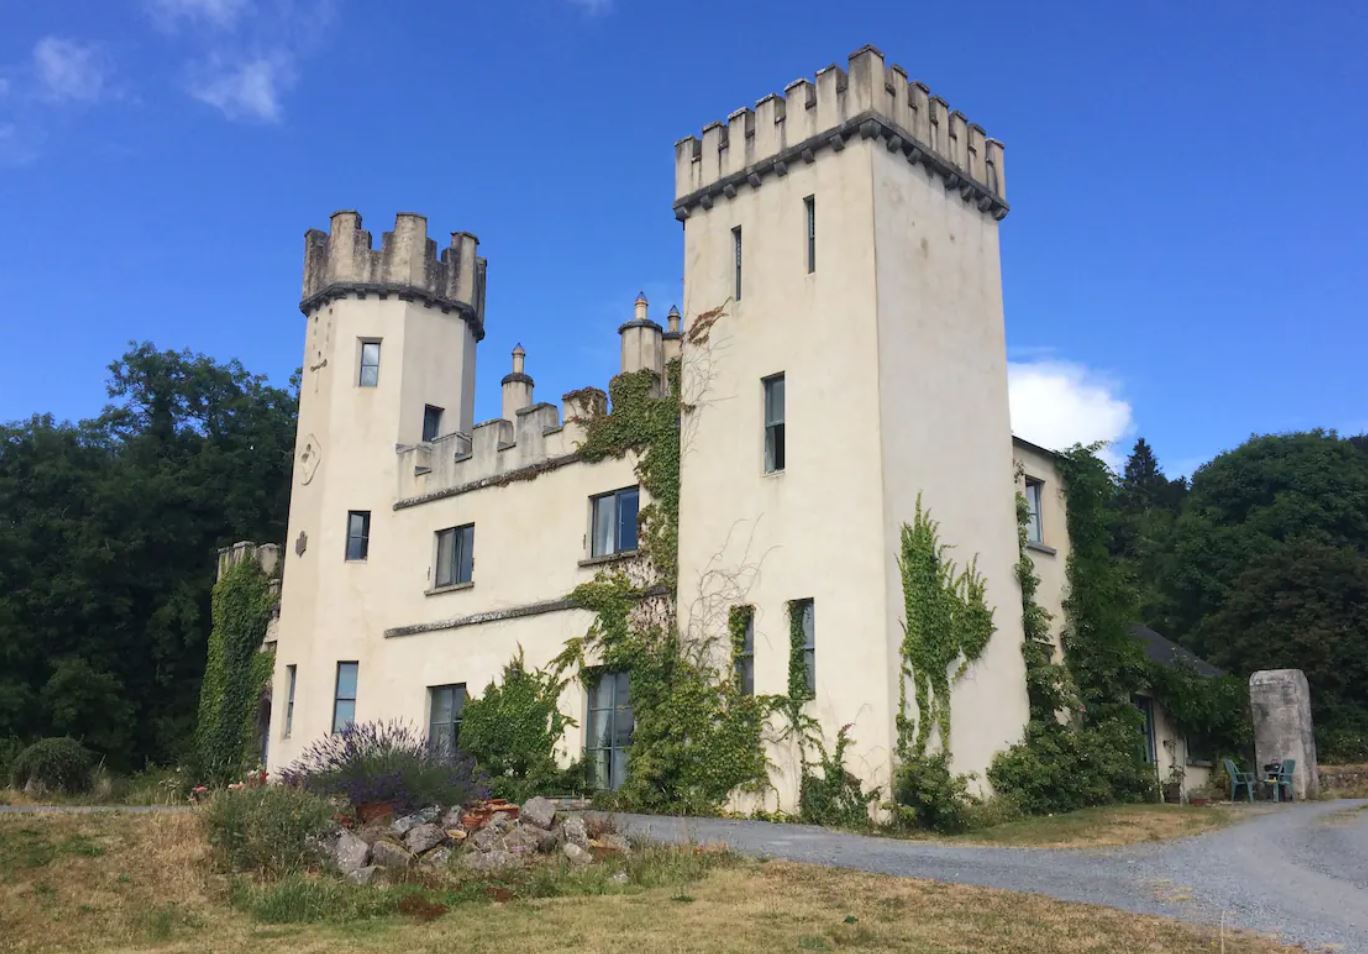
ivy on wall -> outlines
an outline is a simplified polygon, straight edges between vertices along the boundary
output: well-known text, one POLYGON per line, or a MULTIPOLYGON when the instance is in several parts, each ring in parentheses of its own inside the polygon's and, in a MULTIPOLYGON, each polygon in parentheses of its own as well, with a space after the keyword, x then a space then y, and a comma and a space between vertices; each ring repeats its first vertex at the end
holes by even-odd
POLYGON ((1018 558, 1015 571, 1021 594, 1024 641, 1021 649, 1024 659, 1030 721, 1043 722, 1056 721, 1056 714, 1075 705, 1066 668, 1054 660, 1054 644, 1049 631, 1052 615, 1035 601, 1040 580, 1027 549, 1030 514, 1028 500, 1019 491, 1016 495, 1016 511, 1018 527, 1018 558))
POLYGON ((948 547, 939 541, 939 528, 923 505, 919 494, 913 523, 902 525, 898 561, 904 597, 903 639, 901 644, 902 674, 897 722, 900 754, 904 757, 924 757, 932 726, 938 729, 941 752, 950 752, 951 706, 950 687, 983 652, 995 630, 991 611, 985 600, 985 581, 972 560, 962 571, 947 556, 948 547), (914 721, 907 715, 906 682, 912 680, 918 714, 914 721))
POLYGON ((730 607, 728 614, 728 631, 730 639, 732 670, 736 674, 738 664, 745 650, 746 633, 750 630, 754 617, 755 610, 753 606, 748 604, 739 604, 730 607))
POLYGON ((194 765, 198 779, 207 784, 224 783, 237 779, 257 762, 256 717, 261 696, 272 675, 273 655, 259 651, 274 609, 274 600, 267 577, 255 560, 244 560, 228 569, 212 590, 212 621, 195 738, 194 765))

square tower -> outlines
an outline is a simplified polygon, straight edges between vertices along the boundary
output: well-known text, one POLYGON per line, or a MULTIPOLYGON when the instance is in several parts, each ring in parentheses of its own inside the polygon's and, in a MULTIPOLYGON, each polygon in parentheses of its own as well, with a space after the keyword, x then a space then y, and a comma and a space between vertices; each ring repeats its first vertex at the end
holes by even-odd
MULTIPOLYGON (((702 343, 686 337, 683 366, 684 403, 679 596, 681 623, 695 638, 714 635, 730 604, 754 605, 754 680, 756 693, 786 693, 791 653, 803 651, 816 680, 806 712, 820 721, 829 740, 848 723, 854 740, 847 765, 869 785, 888 786, 894 761, 904 605, 897 560, 900 526, 913 519, 919 494, 959 564, 977 560, 997 629, 986 650, 953 689, 951 750, 956 771, 983 774, 994 754, 1019 739, 1026 720, 1020 596, 1014 574, 1017 543, 997 222, 1007 214, 1002 146, 869 46, 850 56, 847 71, 834 65, 762 99, 676 144, 675 211, 684 228, 686 316, 725 308, 702 343), (791 606, 806 616, 791 627, 791 606)), ((796 802, 796 766, 775 751, 780 804, 796 802)))

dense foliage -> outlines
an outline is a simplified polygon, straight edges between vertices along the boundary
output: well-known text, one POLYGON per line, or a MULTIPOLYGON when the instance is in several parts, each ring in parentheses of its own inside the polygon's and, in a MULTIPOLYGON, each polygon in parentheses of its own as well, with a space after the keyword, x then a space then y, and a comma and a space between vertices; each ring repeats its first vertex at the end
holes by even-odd
POLYGON ((209 802, 203 816, 209 842, 221 866, 228 870, 268 876, 279 876, 313 867, 322 861, 321 838, 330 826, 335 810, 327 800, 305 791, 285 786, 262 786, 220 790, 209 802))
POLYGON ((12 784, 18 789, 31 785, 39 790, 72 793, 86 792, 91 786, 94 758, 86 748, 72 738, 58 737, 39 740, 23 750, 15 757, 10 774, 12 784))
POLYGON ((901 826, 947 833, 961 832, 969 827, 974 800, 968 789, 969 777, 951 772, 949 753, 942 751, 929 755, 914 755, 900 760, 895 773, 893 791, 896 813, 895 822, 901 826))
POLYGON ((583 767, 577 762, 564 770, 557 764, 556 749, 572 719, 563 714, 557 704, 566 681, 550 672, 528 669, 522 651, 504 667, 501 682, 490 682, 482 696, 466 701, 458 743, 488 778, 493 795, 520 802, 535 795, 576 793, 584 788, 583 767))
POLYGON ((186 750, 193 728, 205 651, 215 550, 240 539, 283 540, 295 425, 295 398, 238 365, 139 344, 110 366, 110 404, 98 418, 73 424, 42 416, 0 425, 0 695, 0 738, 70 734, 100 753, 115 767, 136 767, 149 760, 168 761, 186 750))
POLYGON ((845 725, 838 731, 834 747, 828 751, 819 732, 813 733, 808 741, 816 756, 809 759, 805 754, 799 794, 799 819, 806 823, 847 827, 863 827, 869 825, 871 809, 878 800, 878 790, 864 792, 860 780, 845 767, 845 754, 851 742, 850 725, 845 725))
POLYGON ((281 771, 281 782, 323 796, 342 796, 353 806, 388 802, 398 814, 434 805, 446 807, 465 804, 488 794, 484 779, 467 753, 429 744, 423 735, 404 722, 394 721, 350 724, 341 730, 317 739, 306 748, 300 758, 281 771))
POLYGON ((267 578, 256 561, 248 560, 231 567, 215 585, 212 594, 212 621, 192 759, 192 776, 202 784, 225 784, 236 779, 259 761, 256 717, 262 691, 269 682, 274 655, 259 651, 273 612, 274 600, 267 578))

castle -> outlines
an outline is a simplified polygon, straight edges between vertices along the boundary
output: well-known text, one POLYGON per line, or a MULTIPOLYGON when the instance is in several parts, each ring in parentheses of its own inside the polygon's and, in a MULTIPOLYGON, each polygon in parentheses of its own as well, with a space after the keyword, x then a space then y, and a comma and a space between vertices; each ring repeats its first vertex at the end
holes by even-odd
MULTIPOLYGON (((887 787, 893 768, 900 692, 903 595, 896 557, 900 530, 922 499, 962 563, 976 557, 997 631, 954 689, 951 749, 956 771, 982 774, 995 753, 1019 740, 1027 719, 1014 485, 1031 500, 1030 553, 1043 580, 1039 596, 1058 626, 1068 545, 1062 496, 1050 453, 1010 434, 998 226, 1008 211, 1003 146, 870 46, 851 54, 846 70, 833 65, 675 143, 675 215, 683 226, 683 298, 662 327, 641 297, 619 329, 622 372, 650 371, 662 382, 676 358, 689 408, 680 457, 676 613, 685 637, 714 632, 736 603, 754 607, 743 656, 749 690, 782 693, 798 651, 813 695, 804 708, 829 738, 851 725, 848 767, 868 786, 887 787), (719 306, 722 314, 694 341, 690 323, 719 306), (791 640, 791 613, 799 614, 803 646, 791 640)), ((566 596, 601 569, 636 559, 639 511, 650 502, 635 473, 636 456, 584 458, 585 421, 607 401, 604 392, 586 388, 555 404, 536 401, 527 353, 514 350, 497 420, 473 421, 477 347, 484 335, 486 267, 474 235, 457 231, 439 257, 423 216, 401 212, 376 249, 357 212, 344 211, 306 238, 303 291, 306 343, 269 734, 269 768, 286 765, 313 739, 354 719, 405 718, 439 737, 457 734, 464 700, 481 692, 521 648, 529 665, 544 665, 594 619, 566 596)), ((630 771, 631 679, 609 673, 567 686, 561 707, 578 722, 564 737, 565 758, 587 755, 597 784, 614 788, 630 771)), ((797 794, 795 766, 777 758, 767 807, 793 809, 797 794)))

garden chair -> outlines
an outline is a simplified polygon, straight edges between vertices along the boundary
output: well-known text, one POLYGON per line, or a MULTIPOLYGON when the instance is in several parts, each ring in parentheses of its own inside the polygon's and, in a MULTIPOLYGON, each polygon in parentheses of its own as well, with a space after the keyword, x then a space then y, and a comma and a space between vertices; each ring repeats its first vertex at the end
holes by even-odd
POLYGON ((1251 772, 1243 772, 1238 769, 1234 761, 1229 758, 1224 758, 1224 765, 1230 781, 1230 801, 1235 802, 1240 787, 1243 787, 1246 793, 1246 800, 1251 803, 1254 799, 1254 791, 1256 783, 1255 775, 1251 772))
POLYGON ((1296 763, 1296 759, 1284 759, 1281 764, 1275 776, 1270 777, 1269 782, 1273 785, 1274 800, 1280 802, 1282 798, 1282 792, 1285 787, 1288 801, 1294 801, 1293 786, 1293 777, 1296 763))

